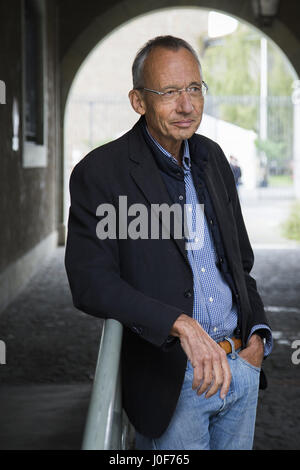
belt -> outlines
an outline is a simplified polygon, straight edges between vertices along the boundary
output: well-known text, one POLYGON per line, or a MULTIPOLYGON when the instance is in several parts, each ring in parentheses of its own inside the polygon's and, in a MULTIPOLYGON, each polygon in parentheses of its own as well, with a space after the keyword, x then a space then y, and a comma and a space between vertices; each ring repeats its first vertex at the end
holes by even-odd
MULTIPOLYGON (((227 340, 225 340, 217 343, 224 351, 225 349, 226 354, 228 354, 232 352, 232 348, 231 343, 227 340)), ((242 340, 233 336, 233 337, 229 338, 233 341, 235 349, 236 350, 242 347, 242 340)))

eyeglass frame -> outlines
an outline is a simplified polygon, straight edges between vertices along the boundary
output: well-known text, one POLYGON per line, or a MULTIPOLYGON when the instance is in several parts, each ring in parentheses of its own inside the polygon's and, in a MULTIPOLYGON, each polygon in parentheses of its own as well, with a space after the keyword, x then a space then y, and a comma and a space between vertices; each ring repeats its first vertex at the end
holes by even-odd
MULTIPOLYGON (((166 95, 168 92, 169 91, 164 92, 147 88, 143 87, 138 87, 140 88, 136 88, 136 90, 145 90, 159 95, 162 96, 166 95)), ((203 97, 207 94, 208 90, 208 86, 204 80, 203 79, 201 83, 202 89, 202 93, 201 97, 203 97), (205 89, 205 93, 203 95, 203 89, 205 89)), ((188 87, 176 90, 179 94, 178 97, 182 91, 186 91, 191 88, 193 87, 191 86, 188 87)))

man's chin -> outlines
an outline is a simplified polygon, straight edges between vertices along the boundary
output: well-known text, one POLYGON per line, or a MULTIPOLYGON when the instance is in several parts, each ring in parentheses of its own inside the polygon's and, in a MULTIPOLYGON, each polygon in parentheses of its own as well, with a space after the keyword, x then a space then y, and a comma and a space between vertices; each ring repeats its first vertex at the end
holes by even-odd
POLYGON ((176 140, 185 140, 191 138, 198 128, 199 126, 194 124, 187 128, 176 129, 176 132, 173 132, 173 134, 176 140))

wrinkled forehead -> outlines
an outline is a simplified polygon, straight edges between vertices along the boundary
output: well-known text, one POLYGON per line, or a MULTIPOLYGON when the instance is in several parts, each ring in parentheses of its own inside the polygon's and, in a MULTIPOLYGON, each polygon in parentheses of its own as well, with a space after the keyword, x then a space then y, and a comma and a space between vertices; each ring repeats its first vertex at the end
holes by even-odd
POLYGON ((201 83, 202 77, 200 65, 194 56, 189 50, 182 48, 176 50, 157 47, 150 51, 149 55, 145 60, 143 73, 145 86, 160 87, 160 88, 168 86, 187 86, 192 83, 201 83))

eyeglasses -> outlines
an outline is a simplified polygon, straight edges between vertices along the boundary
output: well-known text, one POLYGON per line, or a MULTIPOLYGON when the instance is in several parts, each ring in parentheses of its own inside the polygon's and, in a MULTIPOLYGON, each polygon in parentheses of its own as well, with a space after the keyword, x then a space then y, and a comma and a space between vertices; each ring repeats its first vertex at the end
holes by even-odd
POLYGON ((207 84, 203 81, 202 82, 201 86, 194 85, 186 88, 178 89, 171 89, 164 92, 151 89, 147 88, 136 88, 139 90, 143 90, 151 92, 156 94, 159 95, 164 102, 171 102, 176 101, 182 92, 184 91, 189 95, 191 99, 197 99, 201 98, 207 94, 208 88, 207 84))

